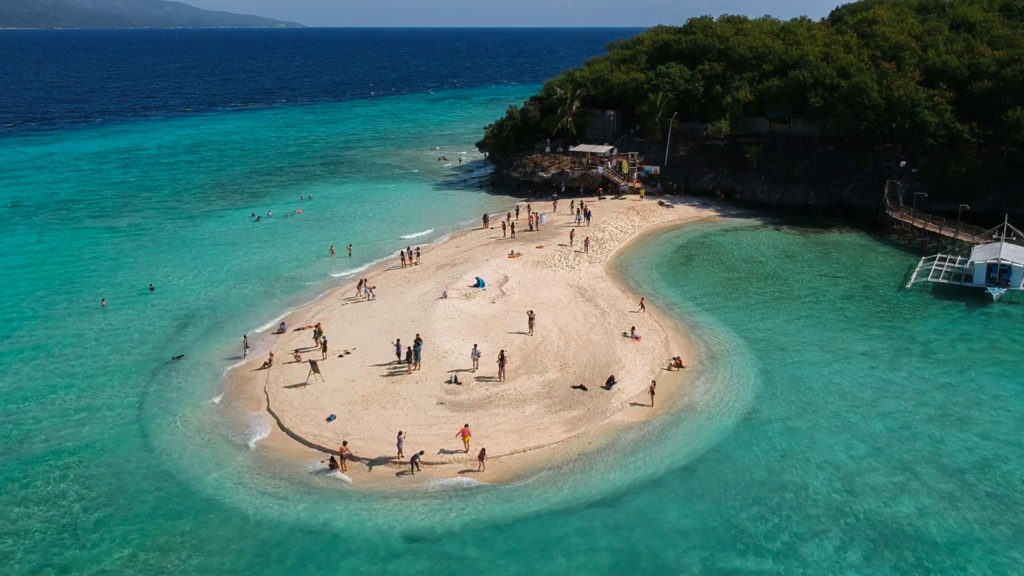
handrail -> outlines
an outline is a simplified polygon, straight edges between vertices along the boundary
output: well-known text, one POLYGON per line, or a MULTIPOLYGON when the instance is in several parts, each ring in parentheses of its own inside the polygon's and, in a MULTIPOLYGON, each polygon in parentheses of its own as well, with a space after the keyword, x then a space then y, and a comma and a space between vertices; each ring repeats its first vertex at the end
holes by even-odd
POLYGON ((889 216, 915 227, 934 232, 940 235, 956 239, 961 239, 973 243, 983 243, 988 241, 988 230, 958 221, 954 223, 945 218, 922 212, 913 207, 908 207, 902 203, 902 197, 898 194, 891 194, 890 189, 893 184, 898 185, 896 181, 888 180, 884 188, 884 196, 886 212, 889 216))
POLYGON ((982 242, 987 241, 987 230, 980 227, 960 222, 952 222, 945 218, 922 212, 914 208, 905 206, 894 207, 890 205, 886 210, 890 216, 916 227, 932 231, 944 236, 976 242, 982 242))

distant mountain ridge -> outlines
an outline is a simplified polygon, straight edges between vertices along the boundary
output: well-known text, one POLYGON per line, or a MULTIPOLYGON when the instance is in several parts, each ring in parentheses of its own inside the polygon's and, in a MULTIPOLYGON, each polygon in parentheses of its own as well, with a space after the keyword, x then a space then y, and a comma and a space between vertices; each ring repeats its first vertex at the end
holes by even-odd
POLYGON ((164 0, 0 0, 0 28, 87 28, 96 29, 109 28, 240 27, 269 28, 301 27, 300 24, 257 16, 205 10, 180 2, 164 0))

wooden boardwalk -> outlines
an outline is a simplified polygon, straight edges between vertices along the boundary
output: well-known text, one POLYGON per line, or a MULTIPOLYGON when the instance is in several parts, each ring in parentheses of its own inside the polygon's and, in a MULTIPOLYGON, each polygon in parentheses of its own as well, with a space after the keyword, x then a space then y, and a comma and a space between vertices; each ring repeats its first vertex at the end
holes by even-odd
POLYGON ((897 183, 893 181, 887 181, 885 189, 885 209, 888 216, 904 225, 972 244, 982 244, 992 242, 990 231, 979 227, 925 213, 903 204, 900 196, 890 189, 897 183))

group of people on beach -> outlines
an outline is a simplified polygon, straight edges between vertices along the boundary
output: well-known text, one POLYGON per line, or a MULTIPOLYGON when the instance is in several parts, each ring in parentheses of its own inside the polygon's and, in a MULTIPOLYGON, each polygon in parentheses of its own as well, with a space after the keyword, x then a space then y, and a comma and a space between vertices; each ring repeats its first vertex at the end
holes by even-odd
POLYGON ((371 286, 366 278, 362 278, 357 282, 356 289, 356 298, 363 298, 368 301, 371 301, 376 299, 375 289, 376 291, 376 285, 371 286))
POLYGON ((416 247, 414 252, 411 246, 410 246, 405 249, 399 251, 401 267, 402 268, 410 267, 421 263, 421 252, 420 247, 416 247))
MULTIPOLYGON (((410 345, 403 344, 400 338, 396 338, 392 343, 397 365, 405 364, 407 373, 421 369, 424 340, 418 332, 410 345)), ((327 461, 329 469, 347 472, 347 462, 354 457, 346 439, 341 444, 336 455, 332 453, 327 461)), ((577 228, 585 222, 588 227, 593 217, 590 209, 583 200, 571 200, 569 212, 577 228)), ((503 237, 515 238, 517 224, 521 215, 521 206, 517 205, 513 211, 508 212, 500 218, 503 237)), ((421 260, 420 247, 414 249, 410 246, 399 252, 400 263, 402 268, 418 265, 421 260)), ((504 348, 497 354, 498 382, 506 382, 510 355, 504 348)), ((527 203, 525 209, 530 231, 539 230, 543 219, 541 213, 533 209, 531 204, 527 203)), ((421 470, 426 450, 418 450, 408 458, 409 474, 413 475, 421 470)), ((370 286, 366 278, 361 278, 356 285, 357 296, 369 300, 375 299, 374 286, 370 286)), ((472 435, 468 422, 454 434, 463 442, 464 453, 469 454, 472 435)), ((399 430, 396 437, 396 459, 405 462, 406 431, 399 430)), ((479 345, 474 343, 470 352, 473 373, 478 370, 483 353, 479 345)), ((527 310, 527 334, 533 337, 536 327, 537 315, 534 310, 527 310)), ((319 322, 314 328, 313 339, 316 344, 326 346, 326 337, 319 322)), ((487 457, 486 449, 482 447, 476 455, 478 471, 484 471, 487 457)), ((650 399, 650 407, 654 407, 657 382, 652 379, 646 392, 650 399)), ((669 361, 668 370, 683 368, 682 357, 676 356, 669 361)), ((483 229, 490 229, 491 216, 485 213, 482 217, 483 229)), ((569 232, 569 246, 574 247, 576 232, 575 226, 569 232)), ((640 297, 637 312, 646 312, 645 297, 640 297)), ((638 342, 640 338, 634 325, 627 335, 638 342)), ((590 237, 586 236, 583 241, 583 251, 588 253, 591 242, 590 237)), ((557 194, 552 203, 552 209, 557 214, 557 194)), ((614 377, 610 377, 609 391, 614 383, 614 377)), ((330 250, 332 257, 335 253, 333 244, 330 250)), ((273 356, 271 352, 269 363, 273 363, 273 356)), ((447 298, 446 289, 441 298, 447 298)), ((348 250, 351 256, 351 244, 348 250)))
POLYGON ((584 221, 589 228, 592 217, 592 212, 582 199, 581 199, 577 205, 574 200, 570 202, 570 215, 575 215, 575 225, 580 226, 584 221))
MULTIPOLYGON (((407 373, 411 373, 411 371, 421 369, 422 352, 424 341, 418 332, 413 341, 413 345, 405 347, 404 354, 404 361, 407 367, 407 373)), ((394 347, 396 358, 396 363, 402 364, 403 360, 403 346, 400 338, 396 338, 392 343, 394 347)))
MULTIPOLYGON (((348 445, 348 440, 343 440, 336 454, 331 453, 328 459, 320 460, 327 465, 329 470, 344 473, 348 472, 348 461, 356 458, 348 445)), ((465 423, 454 435, 461 439, 466 454, 469 454, 472 435, 469 424, 465 423)), ((409 457, 410 475, 414 475, 418 471, 422 471, 422 459, 425 454, 425 450, 420 450, 409 457)), ((405 457, 406 432, 399 430, 396 437, 396 459, 402 461, 405 457)), ((477 454, 477 471, 485 471, 487 457, 486 448, 482 447, 477 454)))

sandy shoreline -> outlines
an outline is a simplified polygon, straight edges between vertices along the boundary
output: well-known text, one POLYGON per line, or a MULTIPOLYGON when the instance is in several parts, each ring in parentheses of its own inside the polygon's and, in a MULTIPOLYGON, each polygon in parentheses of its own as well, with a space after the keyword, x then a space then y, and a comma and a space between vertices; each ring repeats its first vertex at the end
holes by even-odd
POLYGON ((699 364, 687 336, 650 301, 646 313, 636 312, 640 294, 630 294, 609 268, 614 256, 630 243, 656 229, 719 216, 712 203, 689 202, 669 208, 632 196, 621 200, 585 198, 595 217, 590 227, 573 225, 568 198, 560 201, 555 215, 550 200, 530 203, 548 217, 540 232, 527 232, 526 203, 522 203, 516 239, 502 237, 499 216, 492 217, 491 228, 466 230, 422 251, 422 264, 401 269, 397 256, 360 274, 376 287, 377 300, 368 301, 355 295, 355 278, 314 303, 288 315, 289 333, 265 336, 277 359, 272 369, 258 370, 266 356, 254 357, 228 373, 226 390, 232 402, 248 409, 266 409, 275 421, 274 433, 259 446, 281 451, 305 463, 335 453, 344 439, 355 456, 347 470, 354 484, 366 487, 414 486, 430 479, 468 477, 481 482, 507 482, 600 447, 603 440, 631 422, 655 417, 684 397, 687 380, 699 364), (305 382, 311 359, 321 359, 321 352, 313 349, 312 331, 292 329, 321 322, 329 341, 328 359, 318 362, 326 380, 305 382), (408 373, 405 364, 396 363, 394 339, 410 347, 417 333, 424 339, 422 369, 408 373), (509 356, 507 382, 497 382, 496 358, 500 348, 509 356), (408 457, 423 449, 424 470, 410 477, 408 457), (456 433, 467 422, 474 432, 469 455, 456 433), (396 460, 395 437, 398 430, 407 432, 405 459, 396 460), (682 354, 688 370, 665 371, 669 357, 682 354), (476 472, 476 453, 485 446, 489 457, 486 472, 476 472), (483 351, 479 371, 472 373, 470 353, 474 343, 483 351), (648 385, 657 378, 657 409, 649 408, 648 385), (527 334, 527 309, 537 314, 535 335, 527 334), (486 291, 470 287, 477 275, 488 281, 486 291), (633 326, 643 338, 638 342, 621 335, 633 326), (610 391, 601 387, 611 373, 619 383, 610 391), (292 363, 292 350, 300 349, 304 362, 292 363), (569 230, 576 229, 575 246, 569 247, 569 230), (591 238, 590 253, 583 253, 583 240, 591 238), (457 373, 462 385, 447 383, 457 373), (523 256, 508 259, 511 249, 523 256))

